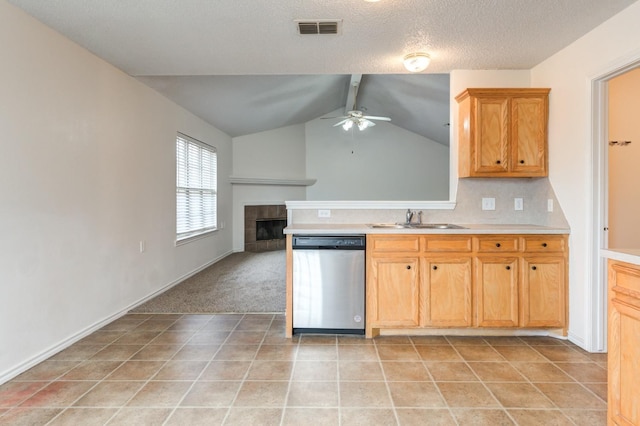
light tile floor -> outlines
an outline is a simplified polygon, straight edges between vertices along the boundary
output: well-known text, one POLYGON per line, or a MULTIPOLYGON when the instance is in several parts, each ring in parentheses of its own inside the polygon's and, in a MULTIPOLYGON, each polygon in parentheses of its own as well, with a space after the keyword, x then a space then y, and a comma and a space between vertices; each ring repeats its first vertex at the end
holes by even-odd
POLYGON ((590 354, 568 342, 546 337, 380 337, 370 341, 361 337, 303 335, 290 340, 284 337, 284 316, 267 314, 228 315, 128 314, 94 333, 0 387, 0 425, 398 425, 606 425, 606 354, 590 354))

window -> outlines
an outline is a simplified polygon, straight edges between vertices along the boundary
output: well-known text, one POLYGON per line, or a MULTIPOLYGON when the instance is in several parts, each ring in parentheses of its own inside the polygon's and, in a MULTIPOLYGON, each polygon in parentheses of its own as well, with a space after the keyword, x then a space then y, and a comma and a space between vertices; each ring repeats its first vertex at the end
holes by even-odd
POLYGON ((176 214, 177 242, 217 229, 217 155, 215 148, 184 135, 178 134, 176 144, 177 181, 176 190, 176 214))

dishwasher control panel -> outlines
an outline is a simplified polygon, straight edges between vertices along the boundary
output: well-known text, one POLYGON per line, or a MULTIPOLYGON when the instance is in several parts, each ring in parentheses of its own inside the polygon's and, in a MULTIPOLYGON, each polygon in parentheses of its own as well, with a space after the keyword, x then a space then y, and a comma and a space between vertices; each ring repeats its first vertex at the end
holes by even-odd
POLYGON ((335 236, 316 235, 293 235, 293 249, 329 249, 333 248, 338 249, 348 249, 363 250, 366 246, 366 237, 363 235, 335 236))

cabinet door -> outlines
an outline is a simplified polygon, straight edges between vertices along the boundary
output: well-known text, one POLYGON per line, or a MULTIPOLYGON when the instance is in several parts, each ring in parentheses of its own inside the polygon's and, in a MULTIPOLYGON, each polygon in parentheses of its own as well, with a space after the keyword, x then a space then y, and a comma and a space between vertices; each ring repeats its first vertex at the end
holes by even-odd
POLYGON ((473 172, 478 174, 487 173, 499 173, 508 172, 508 98, 492 97, 484 98, 480 97, 476 99, 476 110, 475 125, 472 131, 475 131, 475 137, 472 137, 473 142, 471 155, 473 163, 473 172))
POLYGON ((422 259, 421 268, 422 283, 421 300, 422 325, 427 326, 449 327, 460 326, 466 327, 472 325, 471 284, 471 257, 427 257, 422 259))
POLYGON ((521 309, 521 326, 526 327, 565 327, 566 286, 565 281, 565 260, 563 256, 530 257, 524 256, 522 264, 523 271, 522 276, 521 309))
POLYGON ((476 272, 475 305, 477 321, 477 325, 481 327, 518 327, 518 259, 514 257, 482 257, 476 258, 476 272))
POLYGON ((419 310, 418 306, 419 294, 418 272, 419 262, 417 257, 390 258, 374 257, 368 272, 372 274, 369 281, 373 285, 368 289, 369 299, 367 316, 371 316, 366 323, 371 323, 371 327, 419 326, 419 310))
POLYGON ((529 176, 545 176, 546 172, 547 108, 547 96, 538 97, 512 97, 511 102, 511 163, 510 167, 512 172, 525 174, 529 176))
POLYGON ((609 285, 608 360, 608 410, 609 424, 624 425, 640 425, 640 391, 637 384, 640 379, 640 347, 638 340, 640 333, 640 267, 619 262, 609 261, 609 285))

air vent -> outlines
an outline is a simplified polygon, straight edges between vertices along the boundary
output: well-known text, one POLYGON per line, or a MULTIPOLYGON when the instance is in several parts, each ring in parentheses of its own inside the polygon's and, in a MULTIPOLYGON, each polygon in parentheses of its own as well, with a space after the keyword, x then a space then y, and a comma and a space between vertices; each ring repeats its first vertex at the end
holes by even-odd
POLYGON ((339 34, 340 24, 340 20, 300 20, 296 21, 299 35, 313 35, 326 34, 335 35, 339 34))

